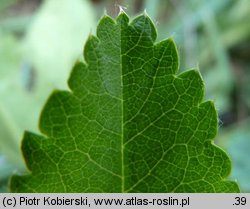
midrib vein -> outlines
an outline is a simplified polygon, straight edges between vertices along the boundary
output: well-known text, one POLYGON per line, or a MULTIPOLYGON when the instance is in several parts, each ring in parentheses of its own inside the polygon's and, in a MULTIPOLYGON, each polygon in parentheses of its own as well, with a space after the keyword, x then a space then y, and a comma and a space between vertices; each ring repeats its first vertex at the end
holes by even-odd
POLYGON ((122 33, 122 26, 120 25, 120 58, 120 71, 121 79, 120 77, 121 86, 120 84, 121 90, 121 123, 121 182, 121 192, 123 193, 125 190, 125 186, 124 169, 124 126, 123 128, 124 120, 124 116, 123 99, 123 80, 122 57, 122 49, 121 51, 122 43, 122 37, 121 39, 122 33))

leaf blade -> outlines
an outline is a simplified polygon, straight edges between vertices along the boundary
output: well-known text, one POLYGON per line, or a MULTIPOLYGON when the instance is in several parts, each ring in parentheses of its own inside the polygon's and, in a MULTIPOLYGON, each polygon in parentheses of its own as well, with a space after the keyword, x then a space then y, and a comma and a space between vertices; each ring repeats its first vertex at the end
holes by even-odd
POLYGON ((49 99, 42 113, 40 121, 40 130, 46 137, 40 136, 27 132, 24 137, 22 148, 28 168, 32 171, 31 175, 23 176, 14 176, 11 181, 11 190, 16 192, 20 191, 51 192, 238 192, 238 187, 235 183, 223 180, 229 174, 231 164, 226 154, 211 143, 217 132, 217 113, 212 102, 202 102, 204 94, 204 86, 202 78, 197 70, 190 70, 176 76, 178 68, 178 55, 175 44, 171 38, 155 44, 156 36, 156 30, 150 18, 145 14, 139 16, 129 23, 129 17, 123 11, 115 21, 106 15, 101 19, 97 29, 97 37, 90 36, 85 46, 84 55, 86 63, 76 63, 68 83, 73 92, 61 91, 55 91, 49 99))

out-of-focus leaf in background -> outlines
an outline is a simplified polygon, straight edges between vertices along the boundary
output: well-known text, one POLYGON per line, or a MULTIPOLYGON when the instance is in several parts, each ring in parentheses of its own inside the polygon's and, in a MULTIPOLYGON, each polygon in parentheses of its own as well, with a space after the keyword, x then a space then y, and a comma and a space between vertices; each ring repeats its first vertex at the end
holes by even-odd
POLYGON ((249 127, 250 121, 246 119, 246 121, 240 123, 236 125, 229 128, 223 130, 219 139, 218 140, 218 144, 222 146, 227 149, 232 159, 233 165, 232 170, 232 174, 231 178, 234 180, 236 179, 238 182, 243 192, 250 192, 250 183, 249 179, 250 171, 250 165, 249 161, 250 157, 250 131, 249 127))
POLYGON ((19 138, 21 135, 22 130, 12 113, 16 111, 17 108, 13 110, 9 109, 9 101, 13 100, 13 97, 17 94, 16 90, 18 89, 18 75, 15 70, 19 68, 19 63, 21 59, 20 54, 19 45, 17 41, 12 35, 8 34, 7 35, 0 33, 0 125, 0 153, 1 153, 8 157, 8 159, 19 167, 21 167, 22 162, 20 157, 16 157, 21 155, 19 147, 19 138), (11 93, 13 96, 10 96, 11 93))
POLYGON ((95 25, 93 12, 87 1, 77 0, 46 0, 38 12, 27 34, 24 44, 29 58, 34 66, 37 70, 38 76, 39 79, 43 79, 49 82, 54 86, 58 88, 67 88, 67 79, 69 74, 69 70, 80 56, 83 50, 82 46, 91 30, 91 28, 95 29, 95 25))

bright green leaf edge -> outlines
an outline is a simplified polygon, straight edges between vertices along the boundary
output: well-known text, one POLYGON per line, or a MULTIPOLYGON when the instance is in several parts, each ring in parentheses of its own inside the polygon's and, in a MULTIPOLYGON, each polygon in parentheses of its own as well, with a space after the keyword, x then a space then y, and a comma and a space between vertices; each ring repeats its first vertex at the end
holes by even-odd
POLYGON ((155 44, 157 34, 154 25, 146 13, 137 17, 129 23, 129 17, 122 11, 115 21, 110 16, 105 16, 100 20, 97 30, 97 36, 90 36, 85 46, 84 53, 85 63, 77 62, 68 81, 71 91, 55 91, 48 100, 42 112, 39 125, 43 136, 29 132, 25 132, 22 144, 22 151, 27 166, 31 173, 27 175, 13 175, 10 181, 10 192, 17 192, 239 192, 238 185, 234 182, 226 180, 231 170, 231 163, 225 152, 213 144, 212 140, 217 132, 218 124, 217 113, 212 101, 202 102, 204 94, 204 86, 203 81, 198 71, 194 69, 176 75, 179 66, 177 50, 173 40, 167 39, 155 44))

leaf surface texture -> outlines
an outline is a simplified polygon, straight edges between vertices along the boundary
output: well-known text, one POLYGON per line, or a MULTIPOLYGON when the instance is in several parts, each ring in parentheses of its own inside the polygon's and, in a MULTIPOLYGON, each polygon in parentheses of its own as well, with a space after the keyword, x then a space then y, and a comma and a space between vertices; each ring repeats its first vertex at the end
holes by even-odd
POLYGON ((104 16, 99 23, 96 36, 90 36, 85 46, 84 53, 85 63, 78 62, 73 69, 68 83, 71 91, 55 91, 50 97, 42 112, 40 120, 40 129, 43 135, 39 135, 29 132, 25 133, 22 145, 22 150, 27 166, 31 172, 29 175, 13 176, 10 185, 12 192, 238 192, 238 187, 236 183, 225 180, 231 170, 231 162, 224 151, 212 144, 212 140, 215 136, 217 131, 217 114, 212 101, 203 102, 204 86, 199 71, 192 69, 177 75, 179 61, 176 47, 172 39, 168 39, 155 43, 157 34, 154 25, 148 16, 144 14, 137 17, 130 22, 128 16, 122 11, 115 20, 108 16, 104 16))

